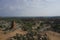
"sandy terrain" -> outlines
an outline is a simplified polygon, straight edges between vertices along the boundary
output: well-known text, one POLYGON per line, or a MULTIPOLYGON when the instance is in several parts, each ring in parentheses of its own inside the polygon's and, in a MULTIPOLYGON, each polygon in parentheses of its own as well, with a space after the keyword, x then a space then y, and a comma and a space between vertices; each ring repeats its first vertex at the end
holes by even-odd
POLYGON ((8 34, 3 34, 3 32, 0 32, 0 40, 5 40, 10 37, 12 37, 16 35, 16 33, 21 34, 23 35, 27 33, 27 32, 20 30, 15 30, 15 31, 7 33, 8 34))
POLYGON ((47 33, 46 31, 47 37, 48 35, 49 40, 60 40, 60 34, 55 32, 49 31, 47 33))
MULTIPOLYGON (((16 33, 21 34, 23 35, 27 33, 28 32, 24 31, 17 29, 17 30, 10 32, 6 34, 2 34, 4 33, 1 31, 0 32, 0 40, 6 40, 8 38, 16 35, 16 33)), ((46 32, 46 33, 48 37, 49 40, 60 40, 60 34, 55 32, 49 31, 46 32)))

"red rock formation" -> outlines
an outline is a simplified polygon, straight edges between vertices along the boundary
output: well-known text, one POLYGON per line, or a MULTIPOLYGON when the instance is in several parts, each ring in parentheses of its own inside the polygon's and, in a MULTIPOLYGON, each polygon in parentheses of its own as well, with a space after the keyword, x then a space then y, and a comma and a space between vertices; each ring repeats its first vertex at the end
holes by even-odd
POLYGON ((16 22, 14 21, 12 21, 11 28, 9 29, 16 29, 16 22))
POLYGON ((17 22, 13 21, 13 29, 16 29, 16 23, 17 22))

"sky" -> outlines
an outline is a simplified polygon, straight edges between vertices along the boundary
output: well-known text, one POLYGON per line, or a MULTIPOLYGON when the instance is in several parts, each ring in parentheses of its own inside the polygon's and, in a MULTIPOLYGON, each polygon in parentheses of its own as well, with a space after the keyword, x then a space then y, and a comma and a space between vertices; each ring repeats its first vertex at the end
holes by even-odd
POLYGON ((60 0, 0 0, 0 16, 20 16, 18 17, 23 16, 60 16, 60 0))

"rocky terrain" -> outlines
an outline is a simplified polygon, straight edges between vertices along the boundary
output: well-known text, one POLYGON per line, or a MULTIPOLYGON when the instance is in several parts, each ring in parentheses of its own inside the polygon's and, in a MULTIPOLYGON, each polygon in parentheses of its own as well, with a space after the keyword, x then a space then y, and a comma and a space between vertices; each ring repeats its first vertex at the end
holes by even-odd
POLYGON ((0 40, 60 40, 60 18, 47 18, 39 17, 41 18, 37 17, 35 18, 0 18, 0 40))

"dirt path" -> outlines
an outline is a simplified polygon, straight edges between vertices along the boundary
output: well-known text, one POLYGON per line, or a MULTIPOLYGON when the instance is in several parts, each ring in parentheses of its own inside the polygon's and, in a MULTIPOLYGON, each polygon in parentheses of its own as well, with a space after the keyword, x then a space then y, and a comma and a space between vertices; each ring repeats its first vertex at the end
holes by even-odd
POLYGON ((48 35, 49 40, 60 40, 60 34, 55 32, 49 31, 47 33, 46 31, 47 37, 48 35))

